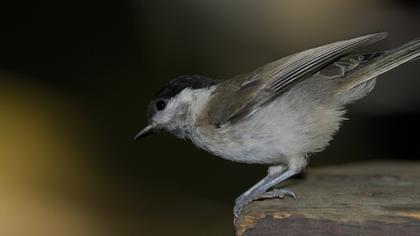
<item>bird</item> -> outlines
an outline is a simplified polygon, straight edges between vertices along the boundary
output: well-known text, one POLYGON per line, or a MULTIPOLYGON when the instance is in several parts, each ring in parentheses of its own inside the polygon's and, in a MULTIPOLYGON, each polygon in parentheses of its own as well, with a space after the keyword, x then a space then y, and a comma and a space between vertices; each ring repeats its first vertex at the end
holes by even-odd
POLYGON ((351 53, 354 49, 370 45, 386 38, 388 34, 383 32, 340 41, 299 52, 262 66, 250 72, 241 74, 226 80, 218 80, 198 75, 184 75, 171 80, 152 97, 147 109, 147 126, 135 135, 136 140, 161 131, 166 131, 182 139, 189 139, 192 143, 214 155, 235 162, 267 165, 267 176, 236 198, 233 210, 234 220, 238 217, 245 206, 254 200, 290 197, 297 199, 295 193, 288 189, 275 187, 286 180, 299 173, 307 166, 309 155, 326 149, 345 118, 346 106, 366 96, 375 86, 378 76, 404 63, 416 60, 420 57, 420 38, 408 42, 394 49, 376 52, 362 53, 351 53))

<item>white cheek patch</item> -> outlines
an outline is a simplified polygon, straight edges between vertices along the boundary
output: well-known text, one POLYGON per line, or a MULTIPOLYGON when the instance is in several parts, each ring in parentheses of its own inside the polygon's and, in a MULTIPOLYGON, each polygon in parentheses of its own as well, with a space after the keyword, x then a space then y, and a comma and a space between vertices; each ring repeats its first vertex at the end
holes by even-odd
POLYGON ((187 88, 182 91, 177 95, 169 100, 164 110, 160 111, 156 113, 153 119, 153 122, 157 125, 164 126, 164 127, 168 126, 172 126, 176 124, 170 124, 178 122, 174 118, 184 115, 190 104, 193 99, 192 93, 191 89, 187 88))
POLYGON ((163 125, 169 122, 170 121, 172 116, 171 109, 169 105, 171 103, 168 103, 168 104, 164 110, 160 111, 157 112, 153 118, 153 122, 157 125, 163 125))

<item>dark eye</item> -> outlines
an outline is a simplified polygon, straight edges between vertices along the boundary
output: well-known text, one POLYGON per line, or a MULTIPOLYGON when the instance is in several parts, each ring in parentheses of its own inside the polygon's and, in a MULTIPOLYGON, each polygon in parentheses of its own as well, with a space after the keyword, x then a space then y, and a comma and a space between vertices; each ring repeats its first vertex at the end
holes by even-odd
POLYGON ((160 100, 156 102, 156 109, 159 111, 163 110, 166 106, 166 102, 162 100, 160 100))

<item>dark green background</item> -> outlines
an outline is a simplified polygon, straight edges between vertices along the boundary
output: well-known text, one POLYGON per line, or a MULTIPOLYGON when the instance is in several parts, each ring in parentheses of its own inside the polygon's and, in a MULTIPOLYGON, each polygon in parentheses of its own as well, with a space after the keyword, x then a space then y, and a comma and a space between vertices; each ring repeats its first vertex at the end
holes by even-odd
MULTIPOLYGON (((37 223, 34 230, 55 234, 60 231, 89 233, 85 235, 229 235, 233 234, 231 209, 235 198, 265 174, 266 168, 262 166, 252 166, 225 161, 196 148, 190 143, 164 134, 136 142, 131 139, 146 123, 145 111, 150 97, 167 81, 182 74, 199 74, 220 79, 227 79, 294 52, 339 40, 382 31, 390 32, 389 38, 365 50, 369 51, 395 47, 420 35, 420 4, 416 1, 291 1, 226 0, 132 1, 94 1, 16 2, 2 7, 0 58, 0 81, 3 85, 0 110, 2 114, 15 114, 13 109, 19 107, 23 113, 8 121, 0 120, 6 128, 16 122, 17 128, 34 122, 37 132, 15 129, 0 134, 6 140, 15 135, 17 141, 0 150, 4 159, 3 169, 11 169, 13 174, 1 176, 10 185, 24 189, 23 193, 17 191, 16 195, 32 198, 36 196, 46 199, 39 212, 49 209, 51 200, 60 202, 55 218, 63 225, 54 230, 49 227, 49 219, 37 223), (39 145, 29 145, 45 138, 46 148, 38 152, 39 145), (68 221, 67 210, 76 216, 76 222, 68 221), (50 127, 49 136, 44 138, 45 127, 50 127), (33 165, 40 167, 31 172, 33 165), (37 158, 44 159, 41 165, 37 158)), ((418 141, 420 110, 420 61, 400 67, 386 74, 369 97, 353 105, 340 132, 327 150, 312 157, 310 166, 350 162, 376 158, 419 159, 418 141)), ((16 217, 17 225, 31 225, 24 218, 16 217)), ((26 211, 12 210, 22 214, 26 211)))

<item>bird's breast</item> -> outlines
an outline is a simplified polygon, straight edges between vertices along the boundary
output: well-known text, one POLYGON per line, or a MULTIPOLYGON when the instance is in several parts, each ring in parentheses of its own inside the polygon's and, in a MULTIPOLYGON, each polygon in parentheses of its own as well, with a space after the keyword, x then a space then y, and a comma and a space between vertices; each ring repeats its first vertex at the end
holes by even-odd
POLYGON ((338 107, 319 104, 304 103, 300 106, 292 105, 289 100, 280 99, 262 108, 250 117, 233 124, 228 124, 219 128, 209 125, 198 124, 189 138, 198 146, 222 158, 234 161, 246 163, 267 164, 280 164, 288 162, 288 157, 295 156, 305 156, 309 153, 320 151, 327 145, 338 128, 343 112, 338 107))

